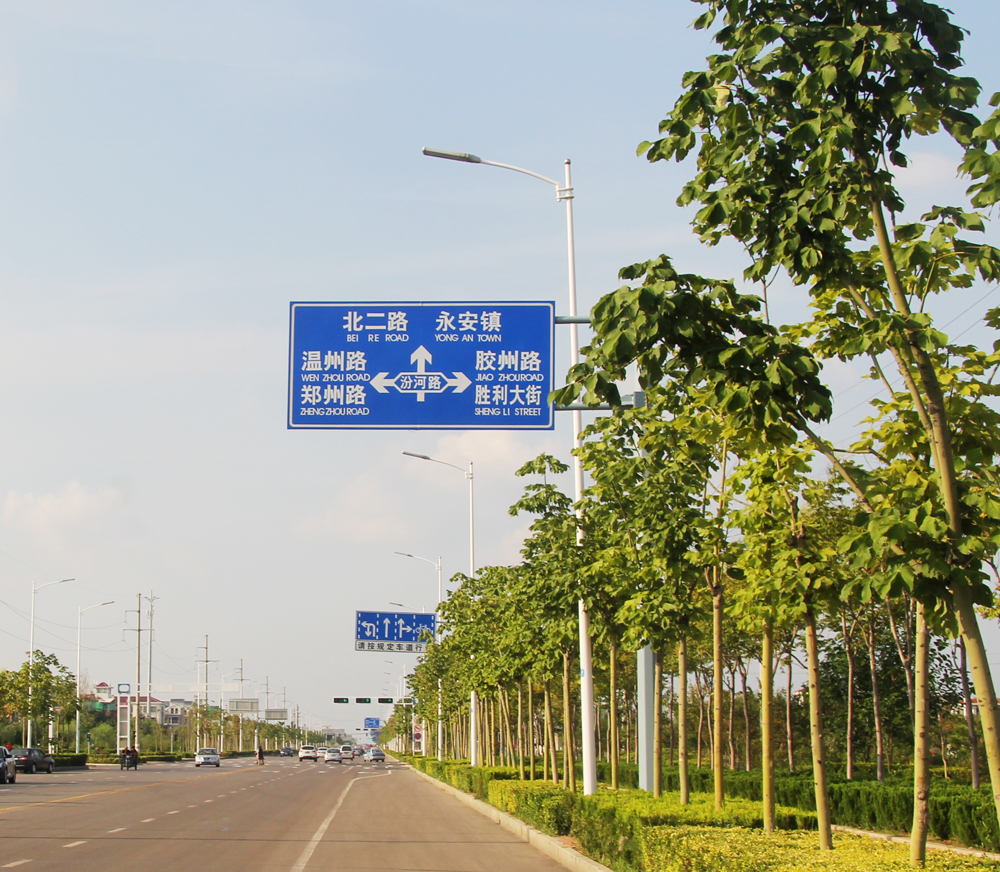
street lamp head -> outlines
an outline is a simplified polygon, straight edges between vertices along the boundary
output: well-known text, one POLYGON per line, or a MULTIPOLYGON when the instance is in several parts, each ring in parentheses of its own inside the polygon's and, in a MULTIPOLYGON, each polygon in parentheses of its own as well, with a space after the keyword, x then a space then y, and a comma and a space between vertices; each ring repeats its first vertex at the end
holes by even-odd
POLYGON ((471 163, 482 163, 482 159, 475 155, 467 153, 461 153, 435 149, 424 147, 421 152, 426 156, 471 163))
POLYGON ((406 451, 403 451, 402 454, 404 455, 426 460, 432 460, 432 458, 426 455, 414 453, 406 451))
POLYGON ((395 551, 394 553, 401 556, 404 556, 412 558, 414 557, 414 555, 404 552, 395 551))

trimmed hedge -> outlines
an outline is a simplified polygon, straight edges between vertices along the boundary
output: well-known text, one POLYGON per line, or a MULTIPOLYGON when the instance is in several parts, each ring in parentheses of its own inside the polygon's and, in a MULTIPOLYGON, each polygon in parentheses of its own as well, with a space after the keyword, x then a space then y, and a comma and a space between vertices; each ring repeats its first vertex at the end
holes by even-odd
POLYGON ((70 754, 56 754, 52 755, 56 768, 80 766, 85 766, 88 761, 88 754, 70 754))
MULTIPOLYGON (((763 825, 761 804, 739 799, 731 800, 723 810, 715 811, 713 796, 698 794, 692 796, 690 805, 683 807, 675 796, 656 798, 645 792, 618 792, 603 790, 591 797, 575 794, 547 782, 495 781, 489 785, 489 800, 492 805, 551 835, 573 835, 588 855, 604 863, 631 869, 640 867, 642 850, 647 829, 663 825, 705 825, 717 827, 759 827, 763 825)), ((816 829, 816 815, 783 808, 777 812, 777 826, 788 829, 816 829)))
MULTIPOLYGON (((661 827, 648 828, 642 848, 644 872, 806 872, 810 870, 839 870, 843 872, 900 872, 911 869, 908 846, 849 834, 834 834, 834 852, 818 851, 815 836, 799 832, 781 832, 769 835, 759 831, 737 828, 721 831, 715 827, 661 827)), ((936 872, 995 869, 993 862, 947 852, 929 851, 925 867, 936 872)))

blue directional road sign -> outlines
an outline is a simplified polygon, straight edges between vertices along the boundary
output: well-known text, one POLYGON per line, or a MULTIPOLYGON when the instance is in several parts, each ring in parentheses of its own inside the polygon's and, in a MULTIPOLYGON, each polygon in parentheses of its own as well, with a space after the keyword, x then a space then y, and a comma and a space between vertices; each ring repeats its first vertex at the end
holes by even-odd
POLYGON ((364 720, 364 729, 369 730, 375 730, 380 728, 380 719, 376 717, 366 717, 364 720))
POLYGON ((361 651, 416 653, 426 652, 427 638, 433 638, 436 626, 436 614, 424 614, 368 612, 357 611, 356 616, 356 650, 361 651))
POLYGON ((554 302, 321 303, 292 302, 290 316, 288 427, 294 429, 551 429, 554 425, 554 407, 547 398, 554 385, 554 302))

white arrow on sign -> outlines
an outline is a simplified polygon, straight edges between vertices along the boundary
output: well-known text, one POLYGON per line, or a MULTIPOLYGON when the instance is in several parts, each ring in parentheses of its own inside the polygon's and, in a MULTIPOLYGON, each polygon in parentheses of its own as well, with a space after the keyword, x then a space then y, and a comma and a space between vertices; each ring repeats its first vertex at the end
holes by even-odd
POLYGON ((398 392, 416 394, 417 402, 423 402, 427 393, 444 393, 448 388, 452 388, 454 393, 461 393, 473 383, 463 372, 453 372, 454 378, 448 378, 444 373, 427 371, 427 365, 433 362, 433 356, 422 344, 411 354, 410 362, 416 364, 416 372, 402 372, 390 378, 388 372, 383 371, 376 374, 369 383, 378 392, 384 394, 389 393, 389 387, 395 388, 398 392))

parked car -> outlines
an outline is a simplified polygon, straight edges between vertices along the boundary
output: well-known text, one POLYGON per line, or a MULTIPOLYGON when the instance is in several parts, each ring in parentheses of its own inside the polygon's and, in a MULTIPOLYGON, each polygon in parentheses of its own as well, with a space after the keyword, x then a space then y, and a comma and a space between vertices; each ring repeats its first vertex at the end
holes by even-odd
POLYGON ((208 765, 213 765, 218 768, 220 765, 221 758, 217 749, 211 748, 203 748, 198 750, 195 756, 195 766, 208 765))
POLYGON ((54 768, 54 760, 36 748, 15 748, 10 753, 15 758, 16 768, 28 773, 34 773, 43 770, 51 774, 54 768))
POLYGON ((364 759, 370 762, 385 762, 385 755, 381 748, 374 747, 369 749, 365 754, 364 759))
POLYGON ((0 746, 0 784, 14 784, 16 781, 16 763, 15 759, 6 747, 0 746))
POLYGON ((279 756, 284 757, 293 757, 295 754, 294 749, 290 747, 285 747, 280 749, 279 756))
POLYGON ((316 762, 318 758, 316 747, 312 745, 304 745, 299 749, 298 758, 300 762, 307 759, 316 762))
POLYGON ((324 762, 334 762, 343 763, 343 757, 339 748, 327 748, 323 756, 324 762))

